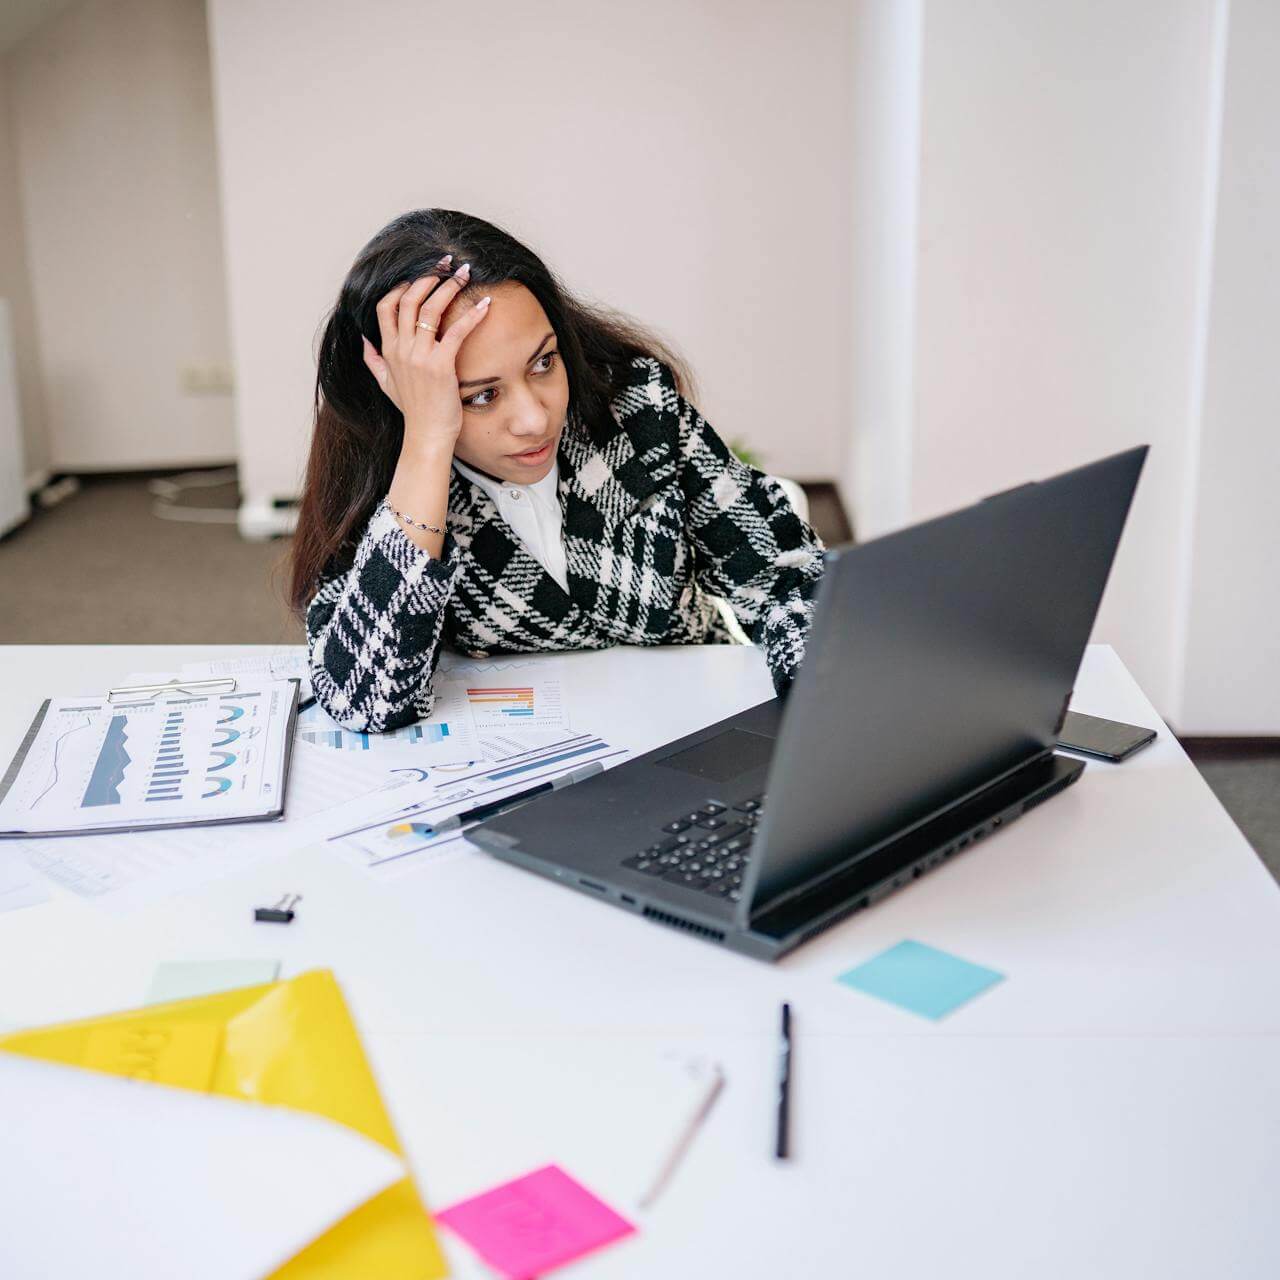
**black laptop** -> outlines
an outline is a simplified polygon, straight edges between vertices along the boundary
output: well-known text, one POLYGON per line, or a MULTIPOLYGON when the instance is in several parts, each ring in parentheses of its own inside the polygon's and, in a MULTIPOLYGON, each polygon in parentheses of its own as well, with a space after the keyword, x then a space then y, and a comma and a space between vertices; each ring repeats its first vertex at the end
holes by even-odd
POLYGON ((804 660, 787 697, 765 702, 560 791, 550 793, 470 828, 468 837, 494 855, 660 924, 757 957, 772 960, 991 835, 1074 782, 1086 765, 1053 751, 1145 457, 1144 445, 1037 483, 1030 483, 867 543, 828 550, 804 660))

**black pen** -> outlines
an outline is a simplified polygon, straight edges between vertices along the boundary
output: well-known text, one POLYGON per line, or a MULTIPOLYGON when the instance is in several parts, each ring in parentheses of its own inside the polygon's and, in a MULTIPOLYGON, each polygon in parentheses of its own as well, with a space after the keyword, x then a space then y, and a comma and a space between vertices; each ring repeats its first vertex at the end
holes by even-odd
POLYGON ((493 816, 509 807, 514 807, 539 794, 561 789, 604 770, 603 763, 598 760, 521 792, 498 799, 446 818, 435 824, 417 823, 408 824, 419 834, 433 835, 459 827, 465 822, 476 821, 493 816))
POLYGON ((792 1046, 790 1012, 790 1005, 785 1001, 781 1007, 781 1029, 779 1071, 779 1087, 776 1117, 776 1143, 775 1154, 778 1159, 788 1159, 789 1123, 789 1095, 791 1071, 791 1052, 792 1046))

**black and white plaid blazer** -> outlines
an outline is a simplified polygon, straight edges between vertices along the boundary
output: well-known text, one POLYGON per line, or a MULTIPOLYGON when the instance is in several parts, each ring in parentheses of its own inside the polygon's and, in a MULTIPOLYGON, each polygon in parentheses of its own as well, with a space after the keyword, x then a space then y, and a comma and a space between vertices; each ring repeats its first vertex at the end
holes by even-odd
POLYGON ((331 561, 307 610, 306 625, 313 688, 320 706, 337 722, 354 730, 387 731, 429 715, 434 703, 433 677, 441 642, 465 655, 606 648, 616 644, 658 645, 734 642, 710 596, 722 596, 765 656, 777 692, 786 690, 803 656, 815 589, 823 570, 823 541, 796 513, 779 483, 738 459, 679 391, 670 367, 653 357, 632 359, 610 401, 610 420, 587 425, 571 412, 557 449, 568 593, 521 543, 487 494, 454 468, 441 558, 434 558, 413 543, 383 504, 375 510, 345 566, 331 561))

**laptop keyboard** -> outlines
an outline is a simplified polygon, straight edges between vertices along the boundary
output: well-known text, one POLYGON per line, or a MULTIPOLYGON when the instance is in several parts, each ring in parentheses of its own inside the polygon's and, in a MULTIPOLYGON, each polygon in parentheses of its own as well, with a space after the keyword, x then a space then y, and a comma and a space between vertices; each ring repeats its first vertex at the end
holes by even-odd
POLYGON ((698 810, 681 814, 661 826, 653 842, 641 852, 622 860, 622 865, 634 870, 735 902, 740 900, 742 883, 756 829, 766 798, 763 793, 729 805, 710 799, 698 810))

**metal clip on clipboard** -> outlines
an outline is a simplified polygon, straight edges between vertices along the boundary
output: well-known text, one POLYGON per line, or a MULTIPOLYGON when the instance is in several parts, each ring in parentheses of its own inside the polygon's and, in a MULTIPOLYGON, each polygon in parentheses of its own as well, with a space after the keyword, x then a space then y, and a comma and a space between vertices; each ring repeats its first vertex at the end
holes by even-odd
POLYGON ((152 701, 160 694, 165 692, 200 693, 228 693, 237 691, 236 678, 231 676, 198 680, 185 681, 174 678, 164 682, 114 688, 107 690, 107 702, 111 705, 121 705, 129 702, 152 701), (121 695, 137 695, 129 700, 121 695))

